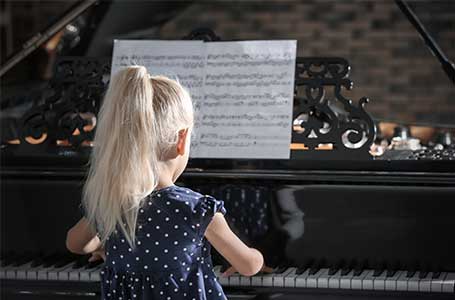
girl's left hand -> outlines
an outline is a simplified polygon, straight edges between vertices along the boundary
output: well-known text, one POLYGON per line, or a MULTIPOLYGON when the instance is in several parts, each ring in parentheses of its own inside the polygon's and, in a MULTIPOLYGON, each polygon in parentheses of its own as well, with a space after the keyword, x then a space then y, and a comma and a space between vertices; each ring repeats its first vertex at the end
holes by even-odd
POLYGON ((104 262, 106 259, 106 257, 104 248, 101 248, 91 253, 91 257, 87 260, 90 262, 95 261, 102 259, 104 262))

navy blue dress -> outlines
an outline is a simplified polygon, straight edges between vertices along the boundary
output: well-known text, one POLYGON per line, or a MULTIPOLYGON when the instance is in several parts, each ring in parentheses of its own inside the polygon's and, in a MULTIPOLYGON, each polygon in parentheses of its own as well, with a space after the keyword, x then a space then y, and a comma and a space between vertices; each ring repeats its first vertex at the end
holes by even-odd
POLYGON ((101 271, 101 285, 102 299, 130 300, 141 299, 163 299, 167 300, 186 299, 227 299, 214 273, 210 252, 210 244, 204 236, 205 231, 213 216, 217 212, 226 213, 224 202, 207 195, 203 195, 190 189, 174 185, 154 191, 147 197, 139 211, 136 232, 136 249, 131 249, 122 232, 118 230, 110 236, 105 245, 106 255, 105 265, 101 271))

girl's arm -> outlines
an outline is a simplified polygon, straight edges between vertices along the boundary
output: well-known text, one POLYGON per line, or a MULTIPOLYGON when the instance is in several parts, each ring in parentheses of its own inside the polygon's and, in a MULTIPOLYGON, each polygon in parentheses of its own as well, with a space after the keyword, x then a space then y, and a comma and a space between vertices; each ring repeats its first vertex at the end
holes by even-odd
POLYGON ((226 221, 222 213, 215 213, 204 235, 213 246, 239 273, 245 276, 251 276, 260 271, 264 264, 264 260, 262 255, 259 251, 244 244, 232 231, 226 221))
POLYGON ((88 254, 98 250, 102 249, 102 244, 96 233, 90 226, 86 218, 82 217, 77 224, 76 224, 68 231, 66 239, 66 246, 69 251, 78 254, 88 254))

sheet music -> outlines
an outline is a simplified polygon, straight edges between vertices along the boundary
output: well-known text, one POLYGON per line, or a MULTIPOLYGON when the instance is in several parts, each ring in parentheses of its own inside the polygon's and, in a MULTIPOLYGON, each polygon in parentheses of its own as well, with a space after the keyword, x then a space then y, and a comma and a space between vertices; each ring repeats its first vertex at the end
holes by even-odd
POLYGON ((290 155, 290 149, 296 49, 296 40, 286 41, 252 41, 230 42, 214 42, 206 43, 207 53, 204 88, 204 99, 197 104, 201 106, 200 123, 198 127, 198 139, 191 145, 198 144, 197 151, 192 151, 191 157, 212 158, 275 158, 288 159, 290 155))
POLYGON ((177 80, 190 91, 195 109, 195 125, 192 138, 190 157, 195 158, 289 158, 290 149, 296 46, 296 41, 252 41, 230 42, 172 41, 138 40, 115 40, 111 75, 121 68, 132 64, 145 65, 152 75, 164 75, 177 80))
MULTIPOLYGON (((114 45, 112 61, 111 76, 123 67, 136 64, 145 66, 151 75, 163 75, 178 81, 188 90, 191 96, 195 110, 195 123, 200 124, 197 119, 201 114, 197 111, 200 106, 198 103, 203 97, 203 92, 204 70, 206 57, 205 52, 205 45, 203 41, 176 41, 154 40, 114 40, 114 45)), ((196 126, 194 133, 199 131, 196 126)), ((197 150, 198 144, 193 147, 197 150)))

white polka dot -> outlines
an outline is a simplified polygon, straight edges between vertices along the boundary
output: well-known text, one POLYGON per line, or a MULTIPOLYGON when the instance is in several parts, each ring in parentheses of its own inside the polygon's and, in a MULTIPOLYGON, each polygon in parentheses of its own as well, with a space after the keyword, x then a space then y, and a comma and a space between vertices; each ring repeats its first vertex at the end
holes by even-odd
POLYGON ((159 242, 157 241, 156 240, 155 245, 159 245, 159 242))
POLYGON ((186 232, 184 232, 183 235, 186 236, 189 234, 186 232))
POLYGON ((174 245, 178 245, 178 241, 174 241, 174 245))
POLYGON ((132 252, 132 249, 130 248, 127 249, 129 250, 127 251, 132 252))
POLYGON ((157 214, 160 214, 161 210, 160 212, 160 209, 158 209, 156 210, 157 214))
POLYGON ((134 258, 137 260, 135 261, 139 261, 139 257, 134 258))
MULTIPOLYGON (((192 286, 194 284, 191 282, 189 282, 189 286, 192 286)), ((186 269, 189 271, 189 268, 186 269)))
POLYGON ((165 220, 167 222, 170 220, 169 217, 166 217, 165 220))
POLYGON ((162 267, 167 268, 168 268, 168 264, 167 266, 166 264, 162 267))
POLYGON ((168 249, 164 249, 164 253, 168 253, 168 249))
POLYGON ((172 258, 175 260, 179 259, 175 256, 172 258))
POLYGON ((179 213, 179 209, 175 209, 175 212, 178 213, 179 213))
POLYGON ((145 249, 145 253, 149 253, 151 251, 149 249, 145 249))
POLYGON ((152 202, 148 202, 148 205, 152 205, 152 202))
POLYGON ((140 245, 141 245, 141 241, 137 241, 137 244, 140 245))
POLYGON ((170 235, 167 233, 165 233, 164 236, 167 237, 170 235))
POLYGON ((183 248, 183 251, 187 251, 187 248, 183 248))
POLYGON ((161 197, 161 194, 159 193, 156 195, 159 197, 161 197))
POLYGON ((176 198, 180 198, 180 196, 178 195, 176 195, 176 198))
POLYGON ((157 230, 161 228, 160 227, 158 224, 155 228, 156 228, 157 230))
POLYGON ((144 265, 144 269, 148 269, 148 266, 146 265, 144 265))
POLYGON ((158 257, 154 257, 154 261, 158 261, 158 257))
POLYGON ((177 229, 180 227, 178 225, 174 225, 174 228, 177 229))
POLYGON ((151 216, 150 218, 149 216, 148 221, 151 222, 152 220, 151 216))

